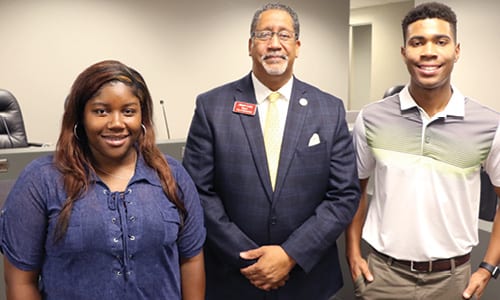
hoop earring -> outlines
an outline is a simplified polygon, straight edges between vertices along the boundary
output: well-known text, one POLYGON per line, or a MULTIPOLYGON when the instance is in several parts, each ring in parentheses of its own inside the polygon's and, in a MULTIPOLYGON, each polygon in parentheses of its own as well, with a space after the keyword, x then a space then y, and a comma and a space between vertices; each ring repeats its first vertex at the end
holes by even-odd
POLYGON ((78 136, 77 131, 78 124, 77 122, 74 126, 73 131, 75 137, 77 141, 81 141, 80 140, 78 136))
POLYGON ((146 136, 147 130, 144 124, 141 124, 141 128, 143 129, 144 136, 146 136))

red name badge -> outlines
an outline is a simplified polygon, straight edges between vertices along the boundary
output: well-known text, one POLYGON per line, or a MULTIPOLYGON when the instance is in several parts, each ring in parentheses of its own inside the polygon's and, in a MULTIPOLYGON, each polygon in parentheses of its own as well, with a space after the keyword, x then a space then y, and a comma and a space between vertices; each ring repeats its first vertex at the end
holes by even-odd
POLYGON ((233 112, 242 114, 254 116, 256 112, 257 106, 256 104, 243 102, 239 101, 235 101, 234 105, 233 106, 233 112))

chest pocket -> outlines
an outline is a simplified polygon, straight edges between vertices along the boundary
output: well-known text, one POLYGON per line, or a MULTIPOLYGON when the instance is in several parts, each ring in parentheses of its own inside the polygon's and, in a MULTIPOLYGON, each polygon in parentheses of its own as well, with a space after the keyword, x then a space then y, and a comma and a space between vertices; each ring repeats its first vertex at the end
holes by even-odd
POLYGON ((56 242, 54 237, 55 231, 56 226, 59 215, 51 220, 49 226, 49 233, 48 237, 46 241, 46 247, 47 255, 52 256, 59 256, 64 254, 82 252, 84 243, 83 242, 83 237, 82 218, 80 210, 74 210, 71 214, 69 222, 66 233, 60 240, 56 242))
POLYGON ((311 146, 301 148, 297 149, 294 159, 294 163, 293 167, 297 167, 301 170, 296 173, 301 174, 307 173, 308 174, 322 174, 326 178, 329 171, 329 158, 327 148, 327 144, 324 140, 318 144, 311 146))
POLYGON ((172 203, 167 200, 163 201, 160 201, 159 206, 159 210, 162 216, 164 233, 164 244, 171 244, 176 242, 178 238, 181 223, 179 213, 176 207, 172 203))

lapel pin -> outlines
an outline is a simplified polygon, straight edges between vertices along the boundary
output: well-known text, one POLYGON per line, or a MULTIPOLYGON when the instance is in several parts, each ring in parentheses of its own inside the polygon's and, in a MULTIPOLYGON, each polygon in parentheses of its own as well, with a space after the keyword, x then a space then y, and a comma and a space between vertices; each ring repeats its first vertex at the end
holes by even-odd
POLYGON ((307 106, 308 104, 308 100, 304 98, 302 98, 299 100, 299 104, 302 106, 307 106))

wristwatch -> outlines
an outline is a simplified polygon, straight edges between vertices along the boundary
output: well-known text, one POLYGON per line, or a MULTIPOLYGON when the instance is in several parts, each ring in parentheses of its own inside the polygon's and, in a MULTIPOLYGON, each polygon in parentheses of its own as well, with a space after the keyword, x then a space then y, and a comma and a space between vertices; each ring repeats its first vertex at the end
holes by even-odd
POLYGON ((491 274, 492 277, 496 279, 498 276, 500 272, 500 270, 498 266, 494 266, 489 264, 489 263, 483 261, 483 262, 480 263, 479 267, 488 270, 491 274))

